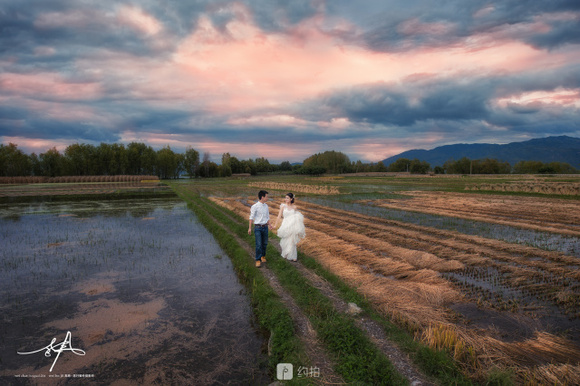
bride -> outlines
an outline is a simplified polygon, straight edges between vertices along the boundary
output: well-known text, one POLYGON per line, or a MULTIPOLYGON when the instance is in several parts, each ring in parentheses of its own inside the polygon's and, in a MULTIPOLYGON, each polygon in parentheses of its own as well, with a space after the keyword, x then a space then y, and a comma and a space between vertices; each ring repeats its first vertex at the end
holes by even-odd
POLYGON ((282 249, 281 256, 291 261, 297 261, 297 253, 296 244, 305 237, 304 217, 297 209, 297 208, 294 204, 295 198, 293 193, 288 193, 285 197, 285 203, 281 204, 279 213, 274 226, 276 228, 281 217, 283 216, 283 220, 281 225, 276 234, 281 238, 280 245, 282 249))

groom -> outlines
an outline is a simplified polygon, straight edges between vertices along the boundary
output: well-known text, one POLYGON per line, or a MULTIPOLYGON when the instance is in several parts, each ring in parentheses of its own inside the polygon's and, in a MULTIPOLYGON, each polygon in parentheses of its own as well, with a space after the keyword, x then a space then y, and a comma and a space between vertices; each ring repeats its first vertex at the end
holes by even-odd
POLYGON ((259 268, 261 264, 266 262, 265 255, 268 242, 269 216, 269 209, 266 203, 268 200, 268 191, 261 190, 258 194, 259 201, 253 205, 252 205, 250 213, 248 234, 251 235, 252 229, 252 222, 254 222, 254 227, 256 250, 255 265, 259 268))

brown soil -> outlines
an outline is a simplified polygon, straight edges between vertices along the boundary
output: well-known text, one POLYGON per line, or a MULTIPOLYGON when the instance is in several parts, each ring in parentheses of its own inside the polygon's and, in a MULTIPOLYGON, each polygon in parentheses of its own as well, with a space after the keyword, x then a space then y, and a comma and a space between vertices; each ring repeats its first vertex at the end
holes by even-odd
MULTIPOLYGON (((435 347, 450 349, 456 358, 464 364, 466 370, 484 378, 486 370, 495 366, 516 368, 519 380, 532 380, 542 383, 563 372, 564 368, 570 370, 560 383, 574 384, 580 381, 580 347, 571 341, 553 334, 543 328, 536 316, 551 312, 538 306, 525 312, 516 306, 509 311, 502 308, 491 309, 493 302, 478 302, 477 294, 444 278, 441 273, 457 273, 467 276, 479 270, 491 269, 499 274, 491 279, 501 281, 502 288, 516 288, 526 293, 533 293, 558 307, 571 307, 572 316, 578 311, 574 293, 579 290, 575 286, 565 289, 564 280, 580 281, 580 274, 577 269, 580 259, 560 253, 449 231, 367 216, 352 212, 301 202, 299 206, 306 219, 307 237, 299 245, 301 251, 315 258, 324 266, 354 287, 371 301, 380 312, 414 332, 417 338, 435 347), (475 313, 476 308, 488 311, 475 313), (562 301, 571 303, 562 306, 562 301)), ((242 216, 247 217, 248 207, 237 199, 215 200, 242 216)), ((577 214, 568 212, 558 221, 571 223, 577 214)), ((271 203, 271 215, 276 216, 278 203, 271 203)), ((517 213, 513 213, 514 220, 518 220, 517 213)), ((555 222, 559 217, 555 214, 552 218, 555 222)), ((527 210, 528 215, 533 216, 533 211, 527 210)))
POLYGON ((506 192, 518 192, 535 193, 557 195, 580 195, 580 184, 577 183, 547 182, 532 181, 534 182, 518 182, 491 184, 486 183, 475 185, 470 185, 466 186, 465 190, 497 191, 506 192))
POLYGON ((417 192, 400 193, 408 196, 408 199, 396 199, 376 200, 372 202, 379 206, 396 209, 448 216, 532 229, 576 236, 580 236, 580 200, 571 200, 535 197, 522 197, 441 192, 417 192))

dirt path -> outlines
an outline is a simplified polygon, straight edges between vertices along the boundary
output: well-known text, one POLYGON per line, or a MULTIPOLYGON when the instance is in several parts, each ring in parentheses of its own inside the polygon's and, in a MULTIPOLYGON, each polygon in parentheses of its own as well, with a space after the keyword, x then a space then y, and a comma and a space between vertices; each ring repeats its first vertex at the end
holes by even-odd
MULTIPOLYGON (((383 329, 378 323, 361 313, 357 306, 346 302, 335 291, 330 283, 307 268, 299 261, 294 265, 300 273, 316 288, 331 301, 337 311, 351 316, 359 328, 374 342, 377 347, 391 362, 400 374, 408 379, 411 385, 417 386, 422 385, 433 385, 414 365, 406 354, 388 339, 383 329)), ((263 267, 265 275, 269 280, 271 285, 278 292, 284 293, 281 297, 292 313, 296 313, 297 323, 301 331, 311 336, 305 338, 307 343, 316 338, 316 333, 312 329, 307 319, 297 307, 293 300, 280 286, 275 276, 267 267, 267 262, 263 267), (301 319, 306 318, 306 323, 301 319)), ((239 244, 252 256, 255 252, 246 241, 234 235, 239 244)), ((281 253, 281 248, 278 240, 270 237, 270 243, 281 253)), ((276 215, 277 211, 273 209, 271 214, 276 215)), ((231 221, 237 221, 231 217, 229 217, 231 221)), ((220 204, 217 200, 213 202, 220 204)))
MULTIPOLYGON (((346 384, 340 375, 336 374, 333 368, 332 363, 327 352, 318 339, 317 335, 308 318, 300 309, 292 297, 282 286, 279 282, 275 274, 267 267, 267 262, 259 268, 268 280, 270 285, 282 301, 289 311, 295 327, 297 335, 302 342, 308 356, 312 365, 320 369, 320 378, 310 378, 308 379, 321 384, 346 384)), ((242 239, 214 217, 212 217, 213 220, 234 237, 240 246, 247 251, 250 256, 254 256, 255 250, 248 244, 247 240, 242 239)), ((302 364, 294 364, 294 366, 299 366, 302 364)), ((230 217, 231 221, 237 221, 230 217)))
MULTIPOLYGON (((412 363, 409 357, 388 339, 383 329, 378 323, 358 312, 357 306, 352 303, 348 303, 341 298, 327 281, 308 269, 299 262, 295 266, 307 280, 333 302, 335 309, 344 314, 350 314, 354 319, 357 325, 375 344, 384 355, 387 356, 398 372, 408 379, 411 385, 433 385, 427 379, 412 363)), ((281 253, 281 249, 277 240, 271 242, 276 245, 277 250, 281 253)))

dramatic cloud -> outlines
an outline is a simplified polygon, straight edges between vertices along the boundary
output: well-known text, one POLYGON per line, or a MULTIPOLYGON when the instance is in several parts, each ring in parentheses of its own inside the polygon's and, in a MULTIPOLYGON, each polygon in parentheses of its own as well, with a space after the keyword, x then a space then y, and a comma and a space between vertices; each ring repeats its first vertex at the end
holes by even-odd
POLYGON ((580 136, 580 4, 577 0, 533 1, 448 1, 435 5, 428 0, 352 1, 297 0, 292 2, 257 0, 233 1, 151 1, 0 0, 0 138, 3 143, 14 142, 26 151, 43 151, 55 145, 59 150, 72 143, 145 142, 156 148, 168 145, 180 152, 190 145, 218 161, 224 151, 242 158, 267 157, 271 162, 300 161, 314 153, 326 150, 344 151, 354 160, 377 161, 412 148, 427 148, 459 142, 484 142, 503 143, 553 135, 580 136))

